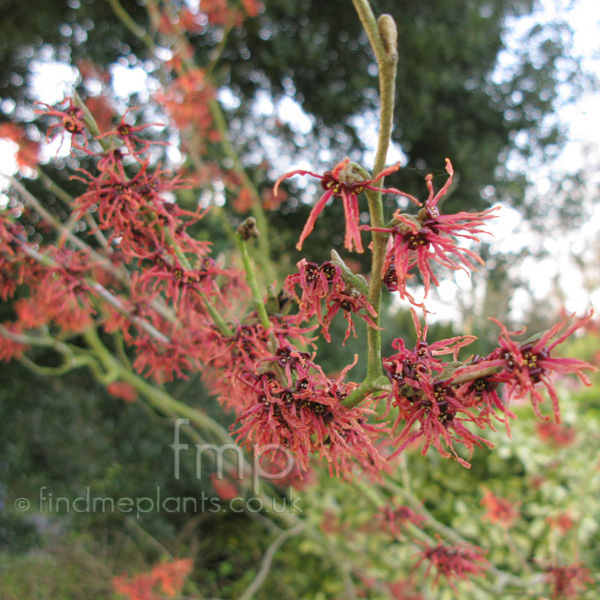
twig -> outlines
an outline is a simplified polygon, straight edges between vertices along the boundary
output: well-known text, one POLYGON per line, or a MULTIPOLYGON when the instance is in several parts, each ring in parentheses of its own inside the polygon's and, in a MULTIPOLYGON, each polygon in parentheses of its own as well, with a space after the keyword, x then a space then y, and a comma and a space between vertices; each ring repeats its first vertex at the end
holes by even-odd
POLYGON ((304 529, 304 525, 298 525, 285 531, 279 535, 269 547, 265 553, 259 572, 253 581, 243 594, 237 600, 250 600, 262 585, 268 575, 271 568, 274 556, 277 551, 289 538, 299 534, 304 529))

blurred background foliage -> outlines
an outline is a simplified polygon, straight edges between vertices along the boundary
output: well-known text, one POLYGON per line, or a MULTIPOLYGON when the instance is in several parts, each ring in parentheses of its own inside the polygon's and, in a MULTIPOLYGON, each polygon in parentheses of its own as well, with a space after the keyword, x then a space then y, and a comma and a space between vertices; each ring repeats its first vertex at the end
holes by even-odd
MULTIPOLYGON (((169 460, 173 426, 139 403, 128 404, 109 396, 82 373, 55 380, 38 376, 13 363, 0 366, 0 503, 0 597, 4 600, 88 600, 111 598, 110 577, 125 570, 139 573, 161 558, 187 554, 195 559, 193 586, 185 591, 205 597, 237 598, 254 578, 274 533, 259 516, 250 514, 145 514, 139 521, 125 515, 17 513, 7 499, 36 498, 42 485, 57 496, 78 497, 89 487, 97 496, 152 496, 157 486, 170 496, 216 494, 208 478, 196 479, 192 460, 184 465, 186 476, 174 481, 169 460)), ((404 167, 386 183, 423 197, 425 174, 432 172, 437 188, 445 181, 444 158, 450 156, 460 179, 457 191, 448 197, 444 210, 482 210, 501 200, 519 209, 538 228, 544 229, 542 216, 556 215, 552 226, 570 230, 581 225, 585 172, 552 182, 553 192, 540 199, 530 186, 534 167, 556 158, 566 137, 555 110, 596 84, 573 54, 570 25, 559 19, 525 28, 518 51, 507 46, 513 25, 539 7, 533 0, 378 0, 373 8, 394 15, 399 29, 399 67, 394 136, 397 151, 406 157, 404 167)), ((229 34, 214 72, 237 151, 263 191, 282 173, 302 163, 320 173, 345 156, 361 161, 368 155, 377 105, 376 74, 366 38, 348 0, 267 0, 264 12, 229 34), (274 107, 292 99, 305 113, 297 123, 260 108, 262 102, 274 107)), ((502 569, 519 571, 524 563, 541 567, 582 559, 594 573, 600 568, 594 540, 600 515, 597 449, 600 432, 600 402, 596 388, 563 390, 565 424, 577 434, 566 447, 542 438, 528 408, 520 409, 511 442, 501 431, 495 438, 496 451, 476 451, 471 471, 431 454, 407 453, 398 477, 408 477, 411 491, 436 518, 490 552, 489 558, 502 569), (520 516, 509 536, 500 526, 486 522, 480 501, 486 488, 518 505, 520 516), (567 511, 576 524, 560 536, 547 519, 567 511)), ((19 120, 34 140, 44 136, 32 110, 35 74, 41 66, 55 61, 75 65, 91 60, 110 79, 113 65, 144 68, 152 78, 159 78, 147 49, 115 16, 109 2, 36 0, 34 6, 13 0, 0 0, 0 120, 19 120)), ((316 470, 317 483, 300 490, 302 508, 317 527, 328 530, 339 554, 378 584, 358 592, 371 599, 408 598, 409 583, 395 597, 389 584, 409 578, 416 551, 412 543, 369 529, 378 512, 362 483, 331 479, 316 470)), ((309 539, 293 538, 277 554, 268 579, 255 598, 324 600, 347 597, 340 575, 330 571, 309 539)), ((506 317, 515 287, 522 286, 509 267, 534 251, 527 248, 504 256, 483 248, 490 271, 473 277, 473 288, 484 286, 477 304, 466 292, 461 323, 431 326, 430 340, 470 332, 482 338, 473 351, 486 354, 490 332, 484 316, 506 317)), ((288 200, 270 214, 273 256, 284 275, 300 257, 293 248, 319 186, 291 181, 288 200)), ((324 212, 302 255, 322 262, 331 247, 341 249, 341 208, 335 203, 324 212)), ((337 371, 363 349, 360 337, 339 348, 345 326, 339 322, 331 344, 318 347, 324 368, 337 371)), ((411 316, 388 300, 384 346, 398 336, 413 337, 411 316)), ((173 396, 219 414, 198 381, 172 383, 173 396)), ((205 65, 221 41, 219 28, 207 27, 191 39, 199 65, 205 65)), ((44 166, 44 170, 68 190, 78 194, 78 183, 69 180, 66 166, 78 166, 74 158, 64 158, 44 166)), ((567 353, 585 358, 598 348, 598 337, 591 333, 567 353)), ((534 331, 545 327, 557 317, 551 309, 527 315, 534 331)), ((460 598, 496 599, 491 590, 460 584, 460 598)), ((227 246, 226 232, 216 215, 209 226, 217 251, 227 246)), ((145 7, 131 0, 122 4, 138 23, 147 24, 145 7)), ((455 598, 449 589, 433 592, 428 584, 417 583, 423 598, 455 598)), ((30 185, 55 213, 61 211, 38 179, 30 185)), ((143 103, 154 114, 147 97, 135 94, 125 101, 133 106, 143 103)), ((84 98, 95 95, 78 80, 78 90, 84 98)), ((366 262, 353 255, 355 270, 366 269, 366 262)), ((112 90, 112 100, 124 106, 124 99, 112 90)), ((383 498, 391 499, 394 493, 384 487, 383 498)))

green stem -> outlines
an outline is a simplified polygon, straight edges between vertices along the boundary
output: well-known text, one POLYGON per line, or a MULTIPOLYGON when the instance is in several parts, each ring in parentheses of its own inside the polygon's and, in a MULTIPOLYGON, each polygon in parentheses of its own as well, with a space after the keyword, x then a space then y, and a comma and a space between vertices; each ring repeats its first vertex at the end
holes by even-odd
MULTIPOLYGON (((378 144, 373 174, 374 178, 384 169, 392 133, 397 59, 397 34, 394 21, 389 15, 382 15, 377 22, 367 0, 352 0, 376 57, 379 71, 380 105, 380 116, 378 144)), ((356 405, 376 388, 375 383, 384 377, 382 368, 380 318, 383 282, 382 275, 385 258, 387 237, 385 233, 373 231, 371 278, 367 299, 378 315, 372 320, 377 327, 367 326, 367 344, 368 352, 367 375, 361 386, 347 397, 344 402, 344 406, 351 407, 356 405)), ((369 208, 371 227, 382 228, 384 223, 382 192, 366 191, 369 208)), ((383 185, 382 179, 378 185, 383 185)))
MULTIPOLYGON (((101 135, 101 133, 94 117, 87 107, 85 103, 76 91, 73 91, 73 98, 76 105, 83 110, 85 122, 93 136, 96 138, 101 135)), ((98 139, 98 141, 105 151, 110 147, 104 139, 98 139)))
POLYGON ((233 330, 232 330, 218 311, 208 298, 204 293, 200 292, 203 302, 214 323, 217 327, 223 336, 228 337, 232 337, 234 334, 233 330))
POLYGON ((129 14, 120 3, 119 0, 108 0, 114 12, 125 26, 149 48, 154 53, 154 42, 144 29, 133 20, 129 14))
POLYGON ((254 267, 249 255, 246 241, 237 232, 236 240, 242 259, 248 285, 250 287, 255 307, 258 313, 262 325, 265 330, 271 329, 271 324, 254 272, 254 267))
POLYGON ((213 433, 220 441, 230 443, 231 439, 225 429, 207 415, 173 398, 165 392, 149 383, 144 379, 127 368, 111 354, 101 340, 95 328, 84 331, 83 336, 87 344, 94 352, 107 371, 115 371, 119 378, 129 383, 145 396, 151 405, 163 413, 170 414, 174 412, 186 418, 203 430, 213 433))

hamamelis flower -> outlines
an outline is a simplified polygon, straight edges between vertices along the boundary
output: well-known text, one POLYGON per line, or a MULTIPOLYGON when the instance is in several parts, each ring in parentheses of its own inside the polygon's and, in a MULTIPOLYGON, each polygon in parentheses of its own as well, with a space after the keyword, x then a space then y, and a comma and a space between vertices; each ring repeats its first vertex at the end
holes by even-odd
POLYGON ((129 600, 154 600, 164 596, 173 597, 179 595, 193 566, 191 559, 177 559, 171 562, 155 565, 150 573, 141 573, 130 577, 123 575, 113 577, 112 584, 115 590, 129 600))
POLYGON ((539 438, 544 442, 550 443, 558 447, 566 447, 572 445, 576 440, 577 436, 577 432, 575 428, 562 425, 550 422, 538 422, 536 428, 536 432, 539 438))
MULTIPOLYGON (((376 473, 387 466, 372 442, 381 435, 382 426, 368 424, 367 418, 374 411, 364 406, 347 409, 342 404, 343 399, 356 385, 341 382, 350 366, 346 368, 336 380, 329 379, 317 365, 305 354, 286 347, 283 352, 267 358, 281 369, 281 360, 285 357, 285 377, 272 371, 250 372, 236 378, 244 385, 248 404, 246 409, 239 417, 240 426, 237 432, 238 437, 265 447, 284 447, 294 455, 303 469, 307 467, 310 453, 316 453, 329 463, 330 473, 350 475, 353 463, 359 463, 363 469, 376 473)), ((263 363, 262 369, 266 368, 269 362, 263 363)))
POLYGON ((516 335, 522 334, 525 330, 518 332, 511 332, 498 320, 491 318, 500 328, 499 347, 485 364, 492 366, 500 366, 504 369, 498 374, 497 379, 508 384, 509 396, 520 398, 526 395, 530 396, 533 409, 537 417, 543 420, 548 420, 548 416, 543 416, 539 407, 545 400, 538 384, 542 384, 547 390, 551 399, 556 422, 560 424, 560 412, 558 395, 551 377, 552 373, 566 374, 571 373, 576 374, 585 385, 591 385, 590 380, 584 375, 583 370, 597 371, 596 368, 584 361, 572 358, 552 357, 551 353, 556 346, 563 342, 577 330, 582 327, 592 319, 594 313, 591 311, 586 315, 567 327, 569 318, 558 323, 536 340, 520 344, 512 338, 516 335))
POLYGON ((570 598, 576 599, 589 585, 594 583, 594 580, 590 577, 588 568, 579 563, 569 565, 548 567, 545 573, 545 582, 551 587, 552 595, 552 600, 566 600, 570 598))
POLYGON ((450 160, 446 158, 446 170, 449 176, 443 187, 435 194, 431 173, 426 178, 429 196, 416 218, 396 211, 393 218, 398 224, 390 228, 364 228, 390 234, 382 276, 385 284, 392 291, 399 291, 401 296, 416 305, 413 296, 405 289, 415 267, 422 275, 426 297, 432 284, 439 285, 432 266, 434 262, 450 270, 475 270, 474 263, 484 264, 479 255, 469 249, 458 245, 455 237, 479 242, 478 234, 487 233, 482 227, 483 222, 496 217, 492 214, 497 208, 479 213, 460 212, 455 214, 441 215, 437 205, 442 197, 446 194, 452 182, 454 173, 450 160))
POLYGON ((380 516, 382 523, 393 537, 401 537, 403 530, 407 530, 410 523, 420 529, 426 520, 425 517, 415 512, 407 506, 396 506, 392 504, 380 509, 380 516))
POLYGON ((137 134, 148 128, 155 126, 159 126, 164 127, 164 124, 158 123, 150 123, 137 126, 129 124, 125 119, 128 113, 134 109, 130 108, 124 114, 115 128, 95 138, 100 139, 110 136, 114 136, 121 140, 132 156, 138 156, 146 151, 152 145, 169 145, 166 141, 150 140, 137 134))
POLYGON ((473 576, 479 576, 489 565, 483 556, 483 552, 480 547, 463 544, 456 546, 446 546, 440 540, 437 545, 433 547, 426 545, 421 557, 413 568, 417 568, 424 560, 428 562, 426 576, 430 573, 431 569, 435 567, 436 573, 433 584, 437 585, 442 577, 446 579, 451 588, 458 593, 455 584, 455 580, 469 580, 473 576))
MULTIPOLYGON (((476 408, 479 412, 479 418, 487 422, 492 430, 496 430, 493 423, 494 419, 504 424, 508 435, 510 437, 510 426, 509 419, 515 419, 516 415, 512 412, 498 394, 498 389, 502 381, 496 372, 469 380, 455 389, 457 395, 465 406, 476 408)), ((487 365, 490 356, 484 357, 474 356, 468 366, 457 369, 452 376, 451 381, 468 372, 482 370, 482 365, 487 365)))
POLYGON ((399 411, 393 427, 395 433, 399 431, 394 440, 397 449, 392 456, 397 455, 413 442, 423 440, 423 455, 431 445, 444 457, 454 457, 462 466, 469 467, 469 463, 455 453, 454 444, 459 443, 465 446, 472 455, 475 446, 491 445, 488 441, 469 430, 464 423, 472 423, 481 429, 488 424, 489 417, 474 413, 444 375, 449 363, 437 357, 451 353, 455 360, 460 349, 474 340, 474 336, 460 336, 431 343, 427 343, 427 325, 422 329, 414 309, 412 313, 417 333, 417 343, 414 349, 407 349, 402 338, 395 339, 391 346, 398 352, 383 359, 383 365, 392 384, 390 404, 399 411))
POLYGON ((495 495, 490 490, 486 490, 483 498, 480 503, 486 508, 486 513, 485 517, 492 523, 496 523, 508 529, 513 526, 515 522, 519 517, 519 512, 512 502, 506 499, 495 495))
POLYGON ((348 325, 343 342, 344 345, 352 332, 356 338, 356 331, 352 317, 353 313, 360 317, 371 327, 379 329, 373 320, 378 314, 362 293, 344 281, 341 269, 338 265, 328 261, 320 265, 303 259, 297 263, 299 271, 287 277, 284 286, 285 291, 299 302, 300 310, 299 315, 304 321, 316 316, 322 327, 322 332, 325 339, 330 343, 329 327, 336 314, 341 310, 348 325), (301 297, 296 292, 296 286, 301 288, 301 297), (326 306, 323 313, 322 305, 326 306))
POLYGON ((85 123, 85 118, 84 111, 76 105, 73 98, 66 98, 56 106, 58 108, 53 108, 49 105, 39 102, 35 103, 46 108, 44 110, 36 108, 35 113, 56 117, 59 121, 50 125, 48 129, 46 139, 50 140, 53 136, 56 129, 71 134, 71 147, 86 151, 87 152, 88 141, 86 135, 87 127, 85 123), (81 136, 83 145, 77 140, 77 136, 81 136), (61 105, 66 105, 62 109, 61 105))
POLYGON ((346 228, 344 246, 350 251, 355 249, 358 253, 364 251, 360 234, 360 213, 358 203, 358 195, 365 190, 369 190, 386 193, 393 193, 407 198, 419 205, 419 201, 415 198, 394 188, 381 189, 373 185, 373 184, 399 169, 399 164, 394 165, 387 168, 374 178, 370 179, 363 179, 354 171, 349 159, 345 159, 336 165, 331 171, 327 171, 322 175, 303 170, 295 170, 281 176, 275 184, 274 191, 276 195, 282 181, 296 175, 308 175, 320 179, 324 192, 311 211, 296 247, 300 251, 304 242, 313 230, 316 220, 323 210, 328 201, 332 198, 342 198, 346 228))

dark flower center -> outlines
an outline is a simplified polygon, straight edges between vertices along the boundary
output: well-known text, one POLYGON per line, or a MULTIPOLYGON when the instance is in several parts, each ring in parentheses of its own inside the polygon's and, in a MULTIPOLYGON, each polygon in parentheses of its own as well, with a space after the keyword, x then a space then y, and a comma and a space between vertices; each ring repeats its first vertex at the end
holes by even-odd
POLYGON ((425 247, 429 245, 429 241, 427 239, 427 233, 422 230, 415 232, 408 232, 404 234, 404 241, 408 243, 408 248, 412 250, 416 250, 420 247, 425 247))

